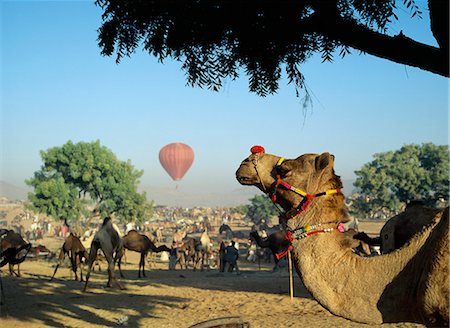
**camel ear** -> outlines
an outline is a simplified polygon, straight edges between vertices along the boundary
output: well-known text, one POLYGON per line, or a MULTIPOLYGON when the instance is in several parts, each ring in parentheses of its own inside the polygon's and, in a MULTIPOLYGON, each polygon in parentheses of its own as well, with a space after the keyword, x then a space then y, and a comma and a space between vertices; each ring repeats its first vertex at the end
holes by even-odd
POLYGON ((315 167, 317 171, 320 171, 326 169, 324 168, 331 167, 332 169, 334 162, 334 156, 330 154, 327 152, 324 153, 319 156, 315 158, 315 167))

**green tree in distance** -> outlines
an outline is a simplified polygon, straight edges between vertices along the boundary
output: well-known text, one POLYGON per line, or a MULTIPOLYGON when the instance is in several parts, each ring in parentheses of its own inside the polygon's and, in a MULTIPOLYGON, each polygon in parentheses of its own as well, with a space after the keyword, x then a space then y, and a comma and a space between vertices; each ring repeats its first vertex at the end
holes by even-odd
POLYGON ((449 193, 449 148, 445 145, 438 146, 431 143, 426 143, 421 145, 412 144, 403 146, 400 150, 380 153, 374 155, 374 160, 364 165, 359 171, 355 171, 357 178, 354 185, 364 196, 364 201, 358 203, 359 209, 365 212, 375 212, 385 210, 395 213, 401 210, 402 206, 406 203, 413 200, 420 200, 428 205, 435 205, 439 200, 448 205, 449 193))
POLYGON ((278 215, 278 211, 274 205, 268 197, 263 195, 256 195, 250 199, 250 203, 247 207, 247 215, 253 222, 257 223, 261 220, 265 220, 268 223, 273 216, 278 215))
POLYGON ((35 189, 28 194, 29 208, 33 210, 66 221, 77 221, 81 215, 88 215, 92 217, 103 217, 114 214, 118 217, 119 221, 132 220, 143 216, 146 206, 146 195, 137 193, 138 180, 142 175, 144 171, 138 171, 128 162, 121 161, 107 148, 101 145, 99 141, 73 143, 69 141, 61 147, 54 147, 40 153, 43 163, 40 170, 34 173, 33 177, 25 182, 35 189))
POLYGON ((449 1, 437 0, 422 1, 408 0, 269 0, 226 1, 222 0, 185 0, 179 1, 157 0, 96 0, 96 4, 102 8, 103 14, 98 40, 102 55, 110 56, 116 54, 117 63, 125 56, 130 56, 140 47, 161 61, 169 57, 183 63, 182 68, 186 73, 188 85, 217 90, 221 88, 225 79, 235 80, 243 70, 249 78, 249 90, 261 96, 276 93, 284 66, 288 82, 294 84, 298 96, 305 83, 305 78, 300 68, 314 53, 320 53, 323 61, 332 61, 334 53, 338 51, 343 58, 352 49, 398 63, 415 67, 449 78, 449 1), (396 14, 401 10, 406 11, 414 19, 420 19, 423 11, 430 12, 430 29, 438 43, 438 47, 421 43, 406 36, 401 32, 393 37, 387 34, 389 23, 398 19, 396 14))

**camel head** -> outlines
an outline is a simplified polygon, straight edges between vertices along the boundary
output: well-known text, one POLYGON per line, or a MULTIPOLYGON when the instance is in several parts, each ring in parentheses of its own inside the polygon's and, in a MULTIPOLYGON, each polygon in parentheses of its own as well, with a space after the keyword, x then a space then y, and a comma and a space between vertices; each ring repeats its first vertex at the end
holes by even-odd
POLYGON ((271 195, 276 190, 276 202, 287 212, 294 210, 303 202, 306 196, 288 189, 281 185, 276 186, 277 179, 277 175, 285 182, 291 186, 302 191, 304 194, 313 195, 335 189, 342 188, 342 184, 340 178, 334 172, 334 156, 328 153, 318 154, 304 154, 295 159, 287 159, 283 160, 279 157, 262 152, 258 153, 253 153, 246 159, 241 164, 236 173, 236 177, 239 182, 244 185, 254 185, 267 194, 271 195))
POLYGON ((236 173, 236 178, 241 185, 254 185, 264 192, 268 191, 274 183, 276 179, 276 172, 275 167, 280 157, 265 153, 263 149, 256 149, 262 151, 256 152, 255 148, 261 146, 255 146, 251 148, 251 155, 242 161, 236 173))

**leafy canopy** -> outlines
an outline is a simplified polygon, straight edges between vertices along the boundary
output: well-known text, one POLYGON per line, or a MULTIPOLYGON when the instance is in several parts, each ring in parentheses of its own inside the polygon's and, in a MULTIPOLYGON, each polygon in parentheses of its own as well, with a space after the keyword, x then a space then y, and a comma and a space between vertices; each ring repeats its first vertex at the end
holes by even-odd
POLYGON ((40 170, 34 173, 33 177, 25 182, 35 189, 27 195, 31 209, 65 221, 77 221, 81 215, 90 215, 103 217, 114 214, 122 221, 128 221, 142 216, 146 209, 145 204, 146 195, 137 193, 138 180, 144 172, 136 170, 129 162, 119 161, 112 151, 101 145, 99 141, 73 143, 69 141, 61 147, 54 147, 40 153, 43 163, 40 170))
MULTIPOLYGON (((116 54, 117 63, 125 56, 130 56, 140 47, 161 61, 169 57, 183 63, 182 68, 186 73, 188 85, 202 87, 218 91, 226 79, 235 80, 242 69, 249 78, 249 90, 261 96, 276 93, 284 66, 288 82, 295 85, 297 96, 306 83, 300 68, 314 53, 319 52, 324 61, 333 61, 333 52, 338 52, 342 57, 349 53, 351 48, 400 63, 417 67, 448 77, 448 27, 447 2, 430 0, 430 14, 433 23, 431 28, 441 48, 421 44, 400 34, 394 37, 386 35, 388 23, 398 18, 395 13, 398 0, 264 0, 230 1, 216 0, 97 0, 96 4, 103 9, 103 22, 99 30, 99 43, 102 55, 110 56, 116 54)), ((403 0, 400 4, 413 16, 421 16, 422 12, 414 0, 403 0)))
POLYGON ((261 220, 265 220, 266 222, 270 222, 270 219, 274 216, 278 214, 277 209, 268 197, 264 195, 256 195, 250 199, 250 203, 247 207, 247 215, 253 222, 257 223, 261 221, 261 220))
POLYGON ((427 143, 420 145, 413 144, 404 146, 399 150, 380 153, 374 155, 374 160, 364 165, 359 171, 355 171, 357 179, 354 184, 364 196, 364 201, 359 204, 360 209, 367 212, 380 210, 384 208, 394 213, 400 211, 404 204, 413 200, 420 200, 429 205, 435 205, 437 201, 443 201, 448 204, 449 196, 449 147, 445 145, 438 146, 431 143, 427 143))

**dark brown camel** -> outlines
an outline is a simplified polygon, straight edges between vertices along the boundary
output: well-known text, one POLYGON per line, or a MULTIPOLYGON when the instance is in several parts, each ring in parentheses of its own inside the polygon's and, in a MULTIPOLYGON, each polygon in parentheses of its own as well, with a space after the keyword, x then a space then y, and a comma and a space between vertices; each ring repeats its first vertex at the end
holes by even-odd
POLYGON ((275 264, 273 270, 275 272, 278 268, 278 264, 281 259, 286 255, 288 250, 290 246, 290 242, 288 240, 284 231, 277 231, 271 234, 266 238, 261 238, 257 231, 250 231, 250 238, 256 242, 259 247, 264 248, 268 248, 272 253, 274 260, 275 264))
POLYGON ((2 229, 0 237, 0 268, 9 263, 9 269, 10 275, 14 274, 19 277, 21 276, 20 272, 20 268, 19 264, 25 260, 27 254, 31 247, 31 243, 26 243, 24 239, 17 233, 12 230, 2 229), (18 265, 17 274, 13 269, 13 265, 18 265))
POLYGON ((89 254, 88 263, 88 270, 86 277, 85 285, 82 291, 86 291, 92 266, 96 259, 98 250, 101 249, 108 263, 108 278, 107 287, 112 287, 113 280, 117 282, 119 288, 124 289, 114 276, 114 269, 115 263, 123 254, 123 243, 118 232, 114 228, 110 217, 106 217, 101 227, 96 233, 92 241, 89 254))
MULTIPOLYGON (((31 247, 31 243, 26 243, 21 236, 12 230, 2 229, 0 231, 0 268, 9 263, 10 276, 14 273, 13 269, 13 265, 18 265, 18 273, 15 274, 20 277, 20 269, 19 264, 24 261, 31 247)), ((2 307, 5 303, 5 298, 2 280, 0 275, 0 304, 2 307)))
MULTIPOLYGON (((140 260, 138 272, 138 277, 141 278, 141 267, 143 277, 145 277, 145 259, 149 252, 153 252, 157 253, 165 251, 169 252, 172 250, 164 245, 157 247, 155 245, 146 235, 138 233, 136 230, 130 230, 122 239, 124 248, 133 251, 140 253, 140 260)), ((121 258, 118 258, 119 270, 121 277, 125 277, 124 276, 121 270, 121 258)))
MULTIPOLYGON (((72 270, 75 275, 75 280, 78 280, 77 271, 77 259, 81 263, 83 259, 87 259, 88 255, 85 248, 82 244, 79 238, 71 233, 66 239, 61 249, 59 256, 59 261, 55 268, 53 275, 50 280, 53 280, 58 268, 64 260, 66 255, 70 258, 72 270)), ((80 264, 80 281, 83 281, 82 267, 80 264)))

